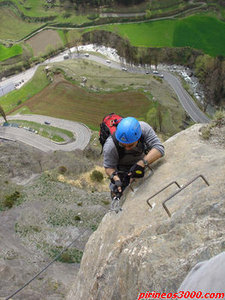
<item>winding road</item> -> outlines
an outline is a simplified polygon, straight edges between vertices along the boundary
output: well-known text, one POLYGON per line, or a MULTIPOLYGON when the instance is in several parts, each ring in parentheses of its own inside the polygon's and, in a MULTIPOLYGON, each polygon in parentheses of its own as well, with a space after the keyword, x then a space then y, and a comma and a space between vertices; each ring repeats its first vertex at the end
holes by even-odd
MULTIPOLYGON (((186 112, 194 122, 199 123, 206 123, 210 122, 210 119, 201 111, 187 91, 183 88, 181 83, 180 80, 169 72, 158 69, 164 76, 164 78, 172 88, 176 94, 181 104, 186 112)), ((116 69, 121 69, 121 64, 112 61, 109 65, 106 61, 106 60, 101 57, 98 57, 93 55, 89 55, 89 57, 84 59, 89 59, 98 62, 116 69)), ((127 72, 145 74, 146 70, 143 68, 141 68, 133 66, 125 66, 127 70, 127 72)))
POLYGON ((17 115, 13 116, 7 116, 8 120, 12 120, 14 119, 31 121, 42 124, 46 121, 50 122, 52 126, 62 128, 70 131, 75 135, 75 140, 68 143, 56 143, 48 139, 34 133, 26 130, 22 128, 4 127, 0 127, 0 138, 13 140, 22 142, 31 146, 37 148, 42 151, 47 152, 59 150, 64 151, 72 151, 78 149, 84 150, 88 144, 90 140, 91 134, 90 130, 86 125, 79 123, 71 121, 38 115, 17 115))
POLYGON ((194 122, 199 123, 208 123, 210 120, 199 108, 185 89, 183 88, 179 79, 170 73, 163 71, 164 79, 165 79, 173 89, 175 92, 181 104, 186 112, 191 118, 194 122))
MULTIPOLYGON (((15 116, 9 116, 8 119, 18 119, 32 121, 43 124, 46 120, 50 122, 52 126, 54 126, 72 131, 77 140, 64 144, 58 144, 50 140, 23 129, 4 127, 0 127, 0 138, 20 141, 46 152, 58 150, 67 151, 71 151, 77 149, 83 150, 86 147, 90 140, 91 133, 87 126, 76 122, 37 115, 17 115, 15 116)), ((164 76, 164 78, 176 93, 179 100, 184 109, 194 122, 199 123, 207 123, 211 120, 201 111, 187 92, 182 86, 180 80, 169 72, 165 71, 160 71, 164 76)), ((5 84, 20 82, 23 80, 19 88, 29 80, 34 74, 38 66, 38 65, 22 73, 6 79, 0 83, 0 89, 5 84)), ((73 59, 84 59, 93 60, 99 63, 106 65, 111 68, 119 69, 121 70, 122 66, 120 62, 111 61, 110 64, 106 62, 106 59, 91 54, 87 57, 83 54, 72 53, 71 55, 73 59)), ((127 72, 145 74, 145 69, 132 66, 126 66, 127 72)), ((63 56, 69 51, 60 54, 53 58, 49 59, 41 64, 46 64, 54 62, 59 62, 63 60, 63 56)))

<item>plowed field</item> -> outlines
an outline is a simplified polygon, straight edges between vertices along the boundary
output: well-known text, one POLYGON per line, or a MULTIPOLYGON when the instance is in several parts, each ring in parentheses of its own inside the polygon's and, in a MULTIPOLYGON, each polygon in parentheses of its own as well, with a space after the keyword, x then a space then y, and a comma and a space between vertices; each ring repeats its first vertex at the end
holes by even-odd
POLYGON ((58 48, 63 45, 63 44, 56 30, 45 30, 35 35, 26 41, 26 43, 27 43, 32 47, 34 56, 38 56, 41 52, 42 54, 45 53, 50 47, 53 48, 58 48))

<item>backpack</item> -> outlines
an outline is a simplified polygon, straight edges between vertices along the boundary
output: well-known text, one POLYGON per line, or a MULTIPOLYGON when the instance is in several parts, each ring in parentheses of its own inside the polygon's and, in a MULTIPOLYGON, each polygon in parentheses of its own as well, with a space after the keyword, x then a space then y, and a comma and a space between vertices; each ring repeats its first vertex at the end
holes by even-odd
POLYGON ((101 146, 102 144, 102 149, 101 154, 103 150, 103 147, 107 139, 110 135, 113 136, 116 130, 117 125, 118 125, 123 118, 123 117, 114 113, 110 113, 104 117, 101 124, 100 123, 99 139, 101 146))
MULTIPOLYGON (((117 149, 120 160, 123 157, 124 153, 124 148, 120 146, 115 136, 115 133, 117 126, 123 118, 123 117, 114 113, 110 113, 104 117, 101 124, 100 123, 99 139, 100 143, 102 146, 101 155, 103 151, 103 147, 108 137, 111 135, 114 143, 117 149)), ((143 149, 144 152, 147 153, 146 147, 147 147, 144 141, 144 138, 142 134, 140 140, 141 141, 143 149)))

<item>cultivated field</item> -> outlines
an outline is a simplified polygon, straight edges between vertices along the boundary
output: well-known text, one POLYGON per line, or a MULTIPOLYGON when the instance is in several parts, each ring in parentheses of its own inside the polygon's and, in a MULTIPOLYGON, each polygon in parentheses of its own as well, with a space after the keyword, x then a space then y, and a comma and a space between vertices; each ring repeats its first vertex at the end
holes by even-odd
POLYGON ((30 45, 32 47, 34 56, 37 56, 46 52, 49 50, 58 48, 62 46, 63 46, 62 40, 61 39, 57 31, 51 30, 45 30, 43 31, 27 40, 26 39, 26 43, 30 45))
POLYGON ((100 122, 104 115, 110 112, 114 111, 123 115, 133 115, 138 118, 144 117, 150 106, 150 102, 143 94, 136 92, 128 92, 112 93, 100 94, 92 93, 67 81, 60 75, 54 77, 55 78, 54 82, 39 93, 30 99, 25 103, 31 112, 37 114, 53 116, 57 118, 64 118, 70 120, 75 120, 84 123, 90 127, 98 128, 100 122))

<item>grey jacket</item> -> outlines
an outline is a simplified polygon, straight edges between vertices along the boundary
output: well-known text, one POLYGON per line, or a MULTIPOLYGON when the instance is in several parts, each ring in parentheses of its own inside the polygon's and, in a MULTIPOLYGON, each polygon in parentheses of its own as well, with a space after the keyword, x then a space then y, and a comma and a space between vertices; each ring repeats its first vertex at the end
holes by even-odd
MULTIPOLYGON (((124 156, 120 159, 119 160, 119 155, 116 147, 111 136, 106 140, 106 141, 103 148, 104 162, 103 164, 105 168, 112 168, 122 170, 127 170, 134 164, 141 159, 144 155, 142 146, 139 143, 134 149, 127 151, 126 149, 124 156)), ((148 150, 150 150, 153 148, 158 149, 162 155, 163 157, 164 153, 164 147, 160 141, 156 134, 150 125, 145 122, 141 121, 140 122, 143 138, 148 150)))

